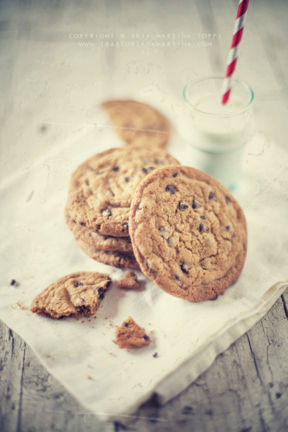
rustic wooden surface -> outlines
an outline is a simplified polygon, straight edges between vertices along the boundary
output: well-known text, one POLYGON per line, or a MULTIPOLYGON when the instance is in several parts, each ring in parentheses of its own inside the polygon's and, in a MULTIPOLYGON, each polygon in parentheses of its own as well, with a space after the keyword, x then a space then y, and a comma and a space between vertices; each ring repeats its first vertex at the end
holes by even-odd
POLYGON ((130 417, 123 417, 123 422, 99 423, 94 415, 82 409, 76 401, 65 390, 39 363, 25 342, 4 325, 0 326, 0 340, 2 348, 0 354, 0 392, 1 396, 0 413, 0 432, 27 431, 72 431, 102 431, 106 432, 123 430, 160 432, 177 431, 220 431, 239 432, 272 431, 283 432, 288 430, 288 368, 287 361, 288 301, 288 291, 277 302, 263 319, 235 343, 224 353, 217 358, 213 365, 182 393, 177 397, 163 406, 159 406, 154 398, 149 401, 130 417))
MULTIPOLYGON (((179 81, 185 83, 189 78, 223 71, 232 27, 231 18, 235 10, 235 2, 226 0, 136 2, 128 0, 86 1, 81 3, 62 1, 31 1, 1 2, 0 26, 2 66, 1 70, 1 91, 6 104, 1 111, 1 151, 5 148, 6 160, 13 158, 13 170, 29 162, 29 158, 45 151, 45 145, 53 146, 53 134, 57 134, 57 138, 93 119, 93 109, 86 106, 87 96, 92 90, 104 96, 108 89, 112 95, 121 80, 131 82, 131 88, 154 86, 164 92, 177 90, 179 81), (129 34, 136 31, 150 33, 186 32, 192 35, 193 45, 188 49, 182 46, 173 51, 169 46, 143 53, 132 47, 125 50, 113 47, 98 50, 93 46, 81 45, 70 39, 76 36, 94 33, 112 30, 129 34), (72 68, 81 78, 81 84, 75 85, 70 76, 72 68), (45 135, 40 144, 39 131, 45 135), (72 87, 72 95, 66 90, 72 87), (23 99, 29 93, 31 97, 23 99)), ((225 432, 288 431, 288 292, 286 292, 261 321, 216 359, 213 365, 181 394, 163 407, 153 398, 130 417, 125 417, 119 422, 101 423, 90 413, 84 410, 40 364, 24 341, 4 325, 0 324, 0 432, 75 431, 191 431, 225 432)), ((287 34, 288 3, 283 0, 272 2, 255 0, 251 1, 239 66, 239 76, 253 84, 256 94, 255 110, 259 129, 274 139, 281 146, 287 145, 288 74, 287 34)), ((1 178, 5 177, 11 170, 11 165, 1 161, 1 178)))

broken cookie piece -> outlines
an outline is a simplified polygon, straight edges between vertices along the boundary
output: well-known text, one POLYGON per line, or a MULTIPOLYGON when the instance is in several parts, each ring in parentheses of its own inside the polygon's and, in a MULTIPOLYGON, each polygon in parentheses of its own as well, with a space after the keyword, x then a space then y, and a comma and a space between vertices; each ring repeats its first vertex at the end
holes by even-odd
POLYGON ((117 287, 121 289, 139 289, 140 287, 140 283, 137 279, 137 277, 135 273, 131 271, 131 272, 126 273, 117 283, 117 287))
POLYGON ((132 317, 130 317, 125 321, 124 321, 122 325, 117 327, 116 332, 116 338, 113 342, 117 344, 121 348, 138 348, 147 345, 151 343, 150 337, 146 334, 145 330, 141 327, 134 321, 132 317))
POLYGON ((99 307, 104 295, 110 284, 111 280, 108 275, 94 272, 78 272, 62 277, 50 285, 33 300, 30 310, 35 313, 52 317, 57 319, 70 316, 80 317, 93 315, 99 307))

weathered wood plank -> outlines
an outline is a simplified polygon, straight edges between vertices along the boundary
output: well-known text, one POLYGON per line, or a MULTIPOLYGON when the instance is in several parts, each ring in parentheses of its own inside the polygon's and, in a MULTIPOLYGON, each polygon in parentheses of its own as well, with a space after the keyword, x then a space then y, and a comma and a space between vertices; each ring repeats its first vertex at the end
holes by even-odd
MULTIPOLYGON (((151 421, 142 419, 135 422, 135 426, 140 426, 138 430, 173 431, 181 426, 181 431, 187 432, 193 430, 219 432, 227 431, 231 432, 250 431, 284 431, 288 424, 288 379, 287 342, 288 322, 283 305, 282 299, 279 299, 266 316, 245 335, 237 341, 224 353, 218 357, 212 366, 179 396, 162 407, 149 403, 142 407, 138 412, 139 417, 151 417, 156 419, 157 426, 151 427, 151 421), (157 422, 158 417, 162 419, 169 419, 168 423, 161 421, 157 422)), ((283 297, 288 295, 288 290, 283 297)))
MULTIPOLYGON (((224 7, 232 11, 232 2, 207 0, 200 2, 181 1, 177 2, 139 2, 125 1, 119 2, 97 1, 97 13, 91 13, 96 7, 90 2, 85 2, 85 6, 73 2, 61 1, 51 8, 44 2, 30 1, 14 15, 7 12, 7 23, 12 18, 14 28, 21 33, 21 21, 24 17, 26 39, 9 41, 5 53, 9 70, 6 74, 9 114, 5 105, 6 135, 11 143, 11 156, 21 142, 29 141, 43 151, 45 147, 39 147, 39 136, 35 133, 38 123, 26 127, 26 115, 30 119, 29 104, 21 105, 14 86, 31 88, 31 94, 43 108, 36 120, 58 118, 70 131, 74 123, 93 118, 93 107, 87 112, 87 95, 93 90, 98 97, 108 91, 117 91, 118 84, 128 79, 133 90, 150 86, 176 92, 185 82, 196 74, 209 74, 211 70, 221 69, 222 56, 225 61, 233 24, 227 21, 229 14, 220 12, 224 7), (205 50, 201 47, 154 50, 142 51, 135 49, 84 49, 68 40, 70 31, 80 32, 91 31, 105 30, 146 31, 152 36, 159 30, 165 33, 175 30, 194 33, 194 38, 198 31, 225 33, 225 40, 214 41, 212 47, 205 50), (75 85, 70 70, 76 70, 82 85, 74 88, 73 98, 57 99, 58 112, 47 102, 52 98, 51 87, 37 82, 44 76, 57 87, 58 77, 64 74, 67 88, 75 85), (48 37, 44 50, 33 27, 39 17, 48 37), (11 113, 18 116, 20 122, 16 130, 12 126, 11 113), (27 55, 31 60, 31 71, 24 69, 27 55), (57 59, 55 69, 49 69, 50 59, 57 59), (75 60, 68 59, 68 54, 78 51, 75 60), (39 84, 36 92, 34 82, 39 84), (79 13, 83 17, 79 23, 79 13)), ((140 408, 125 427, 121 422, 102 424, 90 413, 86 412, 39 363, 28 346, 16 335, 0 323, 0 432, 29 431, 101 431, 105 432, 126 430, 171 432, 178 431, 238 432, 273 431, 282 432, 288 430, 288 406, 287 393, 288 381, 287 358, 288 290, 278 301, 264 319, 218 358, 208 371, 179 396, 161 408, 153 399, 140 408)), ((239 71, 250 81, 256 83, 259 90, 257 97, 262 98, 263 122, 267 123, 267 113, 275 112, 273 121, 265 126, 265 130, 285 144, 286 111, 287 101, 282 95, 287 86, 287 52, 286 48, 287 26, 285 13, 287 6, 284 1, 270 2, 257 0, 251 3, 248 19, 249 31, 245 36, 239 71)), ((29 156, 32 147, 25 150, 29 156)), ((123 424, 127 423, 127 417, 123 417, 123 424)), ((23 163, 21 153, 18 162, 23 163)))
POLYGON ((0 339, 1 349, 0 364, 1 371, 0 380, 0 432, 27 431, 31 432, 38 431, 44 432, 53 431, 57 432, 64 431, 77 431, 84 430, 88 432, 97 431, 110 432, 115 429, 112 423, 103 424, 98 421, 95 415, 81 407, 79 403, 70 395, 58 381, 54 379, 40 363, 31 350, 20 337, 1 323, 0 328, 0 339))
POLYGON ((193 430, 230 432, 251 431, 284 431, 288 424, 288 390, 287 338, 288 322, 283 300, 288 301, 288 290, 277 302, 265 317, 225 352, 216 359, 215 363, 180 395, 163 406, 158 406, 154 398, 149 401, 130 417, 123 416, 123 422, 101 424, 91 413, 84 410, 42 366, 35 357, 30 348, 26 346, 24 358, 24 344, 19 337, 11 332, 2 323, 1 327, 1 342, 4 349, 1 353, 1 367, 0 386, 2 398, 0 409, 0 419, 1 431, 39 431, 64 430, 75 432, 79 430, 107 432, 121 430, 153 431, 174 431, 180 429, 184 432, 193 430), (15 377, 18 377, 18 385, 15 385, 15 377))
MULTIPOLYGON (((220 74, 224 74, 226 58, 222 54, 221 56, 220 41, 222 28, 219 28, 216 18, 211 5, 211 0, 207 0, 204 2, 197 2, 197 7, 202 23, 204 29, 207 35, 211 35, 211 46, 209 50, 207 50, 208 55, 213 73, 213 75, 220 74)), ((208 74, 206 71, 206 75, 208 74)))
POLYGON ((267 59, 281 88, 282 94, 282 98, 287 100, 288 92, 288 81, 287 68, 288 64, 287 41, 288 32, 287 27, 288 6, 287 1, 283 0, 277 1, 277 5, 269 2, 264 2, 260 0, 255 0, 255 15, 258 17, 252 21, 262 42, 267 59))
POLYGON ((25 355, 26 349, 26 345, 23 340, 15 336, 13 332, 4 325, 2 323, 0 326, 0 407, 0 428, 1 432, 10 432, 17 431, 21 422, 22 406, 22 391, 25 355))

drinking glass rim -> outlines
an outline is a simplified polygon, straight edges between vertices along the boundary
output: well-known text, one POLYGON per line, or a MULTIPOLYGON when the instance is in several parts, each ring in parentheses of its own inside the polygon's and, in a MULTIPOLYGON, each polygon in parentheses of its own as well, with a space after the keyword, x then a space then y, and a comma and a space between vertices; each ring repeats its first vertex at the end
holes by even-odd
POLYGON ((243 109, 235 113, 221 113, 221 114, 213 112, 207 111, 202 110, 194 106, 189 100, 187 96, 187 90, 188 86, 196 84, 204 81, 213 80, 220 80, 224 81, 224 78, 219 76, 207 76, 207 77, 191 80, 187 83, 183 89, 182 95, 186 103, 195 110, 203 114, 212 115, 222 117, 233 117, 238 115, 241 114, 247 110, 252 103, 254 99, 255 95, 254 91, 250 85, 244 81, 240 80, 236 78, 233 78, 232 83, 232 92, 233 90, 233 83, 237 83, 241 85, 244 85, 250 94, 250 98, 248 102, 243 109))

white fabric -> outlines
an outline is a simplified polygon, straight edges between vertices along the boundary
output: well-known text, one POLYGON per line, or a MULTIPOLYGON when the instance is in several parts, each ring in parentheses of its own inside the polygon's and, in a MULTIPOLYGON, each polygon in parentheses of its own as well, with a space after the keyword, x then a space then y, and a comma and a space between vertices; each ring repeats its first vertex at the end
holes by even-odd
MULTIPOLYGON (((287 264, 288 236, 287 224, 288 180, 287 166, 288 154, 260 136, 249 148, 245 164, 245 176, 237 195, 247 217, 248 229, 248 252, 246 264, 240 279, 217 300, 196 304, 170 296, 147 280, 145 290, 124 292, 114 286, 109 290, 95 319, 72 319, 52 320, 31 313, 29 309, 32 299, 48 285, 63 275, 76 271, 98 271, 109 272, 114 280, 119 279, 124 272, 95 262, 79 249, 64 221, 63 213, 71 172, 84 160, 95 153, 122 144, 110 128, 87 128, 55 147, 51 153, 31 162, 31 166, 8 179, 0 186, 1 208, 1 286, 0 318, 27 341, 46 368, 86 407, 103 419, 120 416, 134 409, 156 390, 164 402, 179 393, 213 362, 214 358, 263 316, 287 286, 288 273, 287 264), (130 315, 152 335, 153 344, 139 350, 120 350, 112 341, 115 336, 115 327, 130 315), (8 285, 13 278, 21 283, 18 287, 8 285), (159 357, 152 357, 156 351, 159 357)), ((175 134, 169 149, 184 164, 190 163, 188 148, 175 134)))

